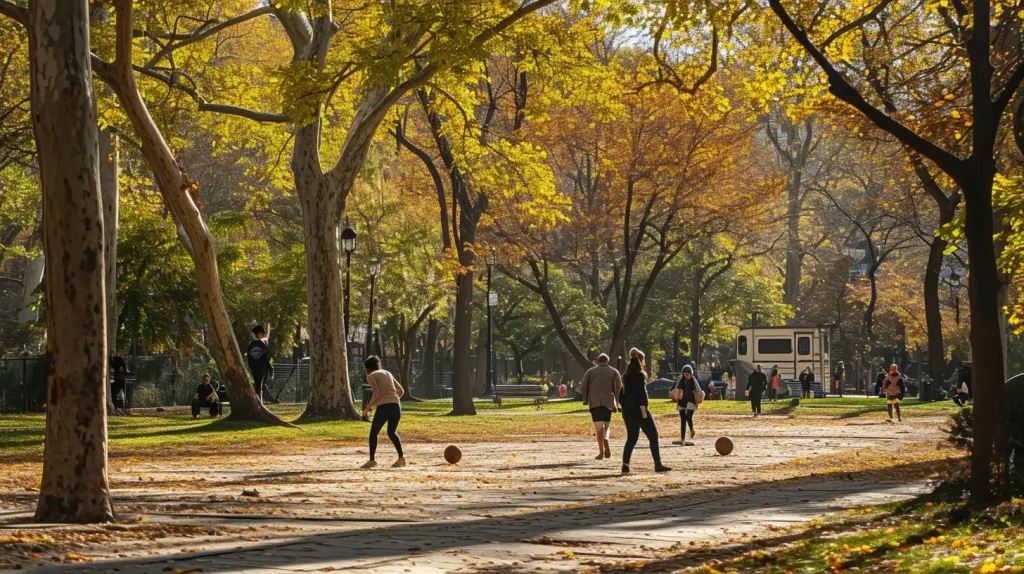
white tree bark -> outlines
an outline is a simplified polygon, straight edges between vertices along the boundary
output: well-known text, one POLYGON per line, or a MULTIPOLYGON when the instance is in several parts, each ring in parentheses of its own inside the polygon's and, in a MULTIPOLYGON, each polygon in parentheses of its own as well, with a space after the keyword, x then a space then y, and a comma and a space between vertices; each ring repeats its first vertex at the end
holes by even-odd
POLYGON ((113 520, 107 473, 106 394, 106 312, 104 286, 104 232, 100 192, 96 117, 90 62, 87 0, 34 0, 29 3, 28 20, 32 117, 38 150, 43 200, 43 239, 46 270, 47 342, 50 365, 47 386, 45 450, 40 495, 35 517, 37 521, 83 523, 113 520))
POLYGON ((33 322, 38 320, 38 313, 35 307, 38 301, 38 296, 34 293, 43 280, 45 264, 45 257, 42 254, 32 259, 27 263, 22 275, 22 283, 21 306, 17 316, 17 321, 22 324, 33 322))
MULTIPOLYGON (((107 346, 108 357, 116 354, 117 332, 117 286, 116 261, 118 228, 119 176, 119 162, 118 137, 115 129, 108 127, 100 131, 99 140, 99 166, 100 188, 102 199, 104 226, 104 265, 106 312, 107 346)), ((115 412, 112 393, 107 392, 106 405, 108 416, 115 412)))

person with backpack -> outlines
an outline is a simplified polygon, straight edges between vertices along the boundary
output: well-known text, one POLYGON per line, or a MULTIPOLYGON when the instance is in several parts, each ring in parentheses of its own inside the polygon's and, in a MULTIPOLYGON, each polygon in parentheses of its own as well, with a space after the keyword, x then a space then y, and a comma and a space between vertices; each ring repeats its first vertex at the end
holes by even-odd
POLYGON ((670 391, 670 396, 677 404, 677 410, 680 416, 681 434, 680 444, 686 445, 686 431, 689 426, 691 441, 695 436, 695 432, 693 418, 699 404, 703 401, 705 394, 700 388, 693 373, 693 368, 687 364, 683 369, 681 377, 670 391))
POLYGON ((270 358, 269 347, 267 342, 268 334, 262 325, 255 325, 252 329, 254 340, 250 342, 246 352, 247 362, 252 375, 255 393, 261 402, 263 401, 263 392, 266 381, 273 378, 274 370, 270 358))
POLYGON ((642 360, 639 355, 631 357, 623 379, 623 389, 620 402, 622 407, 622 417, 626 426, 627 438, 624 446, 622 464, 622 474, 630 474, 630 461, 632 453, 638 441, 640 432, 644 433, 648 439, 655 466, 655 472, 669 472, 670 468, 663 465, 660 456, 659 436, 652 414, 648 409, 647 377, 644 372, 642 360))
POLYGON ((802 396, 803 399, 811 399, 812 386, 814 379, 814 374, 811 367, 806 367, 803 373, 800 375, 799 380, 801 384, 802 396))
POLYGON ((613 367, 609 365, 610 357, 603 353, 596 358, 597 365, 586 371, 580 386, 580 392, 584 405, 588 405, 596 433, 599 450, 597 459, 611 458, 611 452, 609 443, 610 435, 610 425, 612 413, 617 411, 617 400, 623 388, 623 383, 620 373, 613 367))
POLYGON ((755 372, 751 373, 748 378, 747 388, 745 392, 749 397, 752 413, 752 417, 757 418, 761 412, 761 400, 764 392, 768 384, 768 380, 761 364, 757 364, 755 372))
POLYGON ((833 375, 834 385, 834 392, 842 397, 842 387, 846 374, 846 370, 843 361, 838 361, 833 375))
POLYGON ((902 422, 900 403, 905 394, 905 381, 900 373, 896 364, 892 364, 889 369, 889 373, 883 383, 883 392, 887 400, 888 423, 894 423, 893 419, 894 409, 897 418, 897 422, 902 422))

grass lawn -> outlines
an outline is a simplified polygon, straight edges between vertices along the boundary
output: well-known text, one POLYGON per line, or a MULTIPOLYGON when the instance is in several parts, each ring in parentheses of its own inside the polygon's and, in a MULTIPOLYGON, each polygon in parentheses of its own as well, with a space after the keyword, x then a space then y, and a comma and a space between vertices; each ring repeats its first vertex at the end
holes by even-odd
POLYGON ((711 574, 723 572, 769 572, 774 573, 866 570, 871 571, 929 573, 970 572, 1024 572, 1024 500, 1019 499, 979 514, 970 514, 963 510, 961 492, 945 486, 933 493, 905 503, 877 508, 847 511, 846 516, 829 523, 816 522, 803 532, 763 543, 763 548, 748 551, 735 558, 710 560, 696 571, 711 574))
MULTIPOLYGON (((189 454, 212 449, 228 451, 241 447, 280 452, 289 450, 359 444, 365 441, 367 424, 359 421, 334 421, 302 424, 302 430, 258 426, 251 423, 226 420, 214 421, 205 416, 193 420, 182 407, 161 412, 145 411, 130 417, 109 418, 110 452, 112 457, 133 456, 148 451, 160 450, 164 454, 189 454)), ((506 401, 500 408, 489 401, 477 401, 478 417, 446 417, 451 408, 450 399, 405 403, 401 429, 402 435, 416 442, 462 442, 537 439, 587 435, 591 432, 585 405, 574 400, 551 400, 539 412, 532 401, 506 401)), ((885 405, 879 398, 811 399, 794 408, 788 400, 764 404, 763 415, 799 419, 808 417, 839 420, 884 413, 885 405)), ((0 461, 25 462, 41 457, 45 418, 41 415, 0 416, 0 461)), ((728 401, 708 401, 701 405, 699 415, 748 415, 750 409, 746 402, 728 401)), ((904 403, 907 416, 945 416, 956 408, 951 402, 925 403, 909 400, 904 403)), ((286 420, 295 420, 301 413, 305 405, 276 405, 271 408, 286 420)), ((675 405, 666 400, 652 399, 651 412, 667 417, 675 413, 675 405)))

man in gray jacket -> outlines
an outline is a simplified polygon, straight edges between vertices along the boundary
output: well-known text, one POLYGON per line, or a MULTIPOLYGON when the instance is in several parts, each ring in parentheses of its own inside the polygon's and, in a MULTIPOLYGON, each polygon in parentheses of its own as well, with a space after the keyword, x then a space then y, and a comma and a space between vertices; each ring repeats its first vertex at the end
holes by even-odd
POLYGON ((618 410, 617 399, 622 388, 622 379, 620 374, 616 369, 609 365, 609 357, 605 354, 600 354, 597 359, 597 365, 587 371, 584 376, 580 386, 580 391, 585 405, 589 405, 596 433, 599 450, 597 459, 610 458, 611 454, 609 442, 611 414, 618 410))

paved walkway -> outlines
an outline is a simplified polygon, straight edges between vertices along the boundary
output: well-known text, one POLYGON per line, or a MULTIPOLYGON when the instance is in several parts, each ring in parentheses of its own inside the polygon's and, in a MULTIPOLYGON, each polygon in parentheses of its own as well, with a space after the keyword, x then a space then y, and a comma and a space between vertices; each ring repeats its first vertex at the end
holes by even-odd
POLYGON ((40 572, 117 572, 128 573, 191 572, 315 572, 319 571, 434 572, 578 571, 603 565, 623 565, 672 553, 703 543, 728 544, 748 535, 770 536, 779 529, 803 523, 843 509, 876 505, 901 500, 927 491, 926 484, 888 485, 842 480, 792 480, 780 489, 746 494, 741 487, 715 500, 693 501, 694 494, 683 492, 636 502, 594 503, 581 508, 551 509, 508 517, 393 523, 376 525, 354 524, 345 531, 304 536, 284 542, 169 559, 130 560, 36 569, 40 572))

